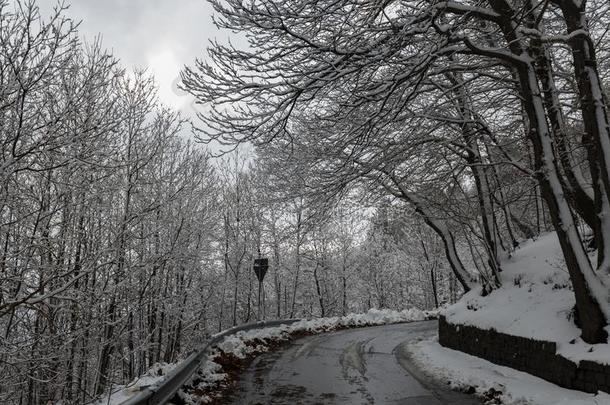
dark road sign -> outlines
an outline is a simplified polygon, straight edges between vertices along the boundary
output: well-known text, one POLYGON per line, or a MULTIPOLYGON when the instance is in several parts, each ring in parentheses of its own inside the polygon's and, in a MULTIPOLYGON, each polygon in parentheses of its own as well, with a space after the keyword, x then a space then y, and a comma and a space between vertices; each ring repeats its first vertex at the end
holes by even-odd
POLYGON ((253 268, 256 275, 260 283, 261 281, 261 284, 267 271, 269 266, 268 263, 268 259, 266 258, 259 258, 254 260, 254 264, 253 268))

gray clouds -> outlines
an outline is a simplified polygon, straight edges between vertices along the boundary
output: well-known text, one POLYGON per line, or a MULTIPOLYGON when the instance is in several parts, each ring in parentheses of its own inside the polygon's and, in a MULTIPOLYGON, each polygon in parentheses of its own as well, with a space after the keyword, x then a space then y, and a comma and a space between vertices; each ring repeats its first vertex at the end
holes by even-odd
MULTIPOLYGON (((196 57, 204 57, 208 40, 218 36, 218 31, 211 21, 212 8, 205 0, 72 0, 67 14, 76 21, 81 21, 80 32, 89 42, 99 33, 102 37, 104 47, 111 49, 116 56, 120 58, 125 67, 147 67, 155 74, 159 87, 159 95, 163 102, 190 114, 189 96, 179 95, 175 88, 181 67, 192 63, 196 57)), ((57 0, 38 0, 43 13, 48 11, 53 5, 57 4, 57 0)))

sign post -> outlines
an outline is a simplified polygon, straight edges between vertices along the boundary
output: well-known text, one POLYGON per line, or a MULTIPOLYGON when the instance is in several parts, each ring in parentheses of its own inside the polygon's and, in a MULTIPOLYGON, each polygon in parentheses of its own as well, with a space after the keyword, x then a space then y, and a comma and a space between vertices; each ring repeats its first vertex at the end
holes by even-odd
POLYGON ((259 285, 258 288, 258 320, 264 319, 265 315, 264 310, 264 294, 263 283, 264 277, 269 267, 267 258, 261 258, 259 250, 259 257, 254 260, 253 270, 257 277, 259 285), (262 299, 262 306, 261 303, 261 297, 262 299))

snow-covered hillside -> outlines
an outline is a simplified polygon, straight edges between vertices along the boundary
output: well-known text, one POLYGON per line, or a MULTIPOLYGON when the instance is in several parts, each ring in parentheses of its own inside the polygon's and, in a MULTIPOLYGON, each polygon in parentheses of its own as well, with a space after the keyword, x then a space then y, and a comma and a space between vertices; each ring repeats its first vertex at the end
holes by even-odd
POLYGON ((482 298, 479 288, 467 294, 457 303, 441 312, 450 323, 472 325, 513 335, 557 342, 558 353, 572 360, 590 359, 610 364, 610 349, 608 344, 588 345, 580 339, 580 331, 576 326, 573 319, 573 309, 575 301, 557 237, 555 233, 548 233, 536 240, 526 242, 515 252, 513 256, 502 263, 502 287, 482 298))
MULTIPOLYGON (((502 287, 483 297, 480 289, 471 291, 455 304, 441 311, 449 323, 471 325, 512 335, 556 342, 558 353, 577 362, 584 359, 610 364, 610 349, 608 344, 588 345, 580 339, 580 331, 573 322, 573 310, 575 301, 556 233, 547 233, 536 240, 524 243, 511 257, 502 263, 502 287)), ((490 403, 498 403, 514 405, 589 405, 610 403, 610 395, 603 393, 591 394, 563 388, 529 374, 491 363, 483 359, 443 347, 434 339, 409 344, 405 349, 410 353, 411 357, 426 373, 446 382, 454 388, 476 393, 490 403)))

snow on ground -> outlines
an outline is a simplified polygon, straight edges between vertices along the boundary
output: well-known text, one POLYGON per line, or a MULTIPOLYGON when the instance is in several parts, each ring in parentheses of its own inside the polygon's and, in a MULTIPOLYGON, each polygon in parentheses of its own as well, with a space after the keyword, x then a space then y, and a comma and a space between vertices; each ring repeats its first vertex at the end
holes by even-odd
POLYGON ((145 374, 135 379, 130 383, 126 385, 118 385, 112 388, 110 398, 108 398, 108 394, 106 394, 100 399, 95 401, 90 405, 113 405, 120 404, 141 391, 142 388, 156 384, 164 379, 166 374, 175 368, 178 363, 169 364, 167 363, 157 363, 150 368, 145 374))
POLYGON ((457 303, 441 312, 450 323, 466 324, 518 336, 557 342, 557 352, 565 357, 576 361, 587 359, 610 364, 610 346, 606 344, 590 345, 580 339, 580 331, 575 325, 572 319, 572 311, 575 301, 556 233, 548 233, 533 241, 527 241, 508 259, 502 263, 502 287, 485 297, 480 296, 480 289, 476 289, 468 293, 457 303))
MULTIPOLYGON (((271 347, 271 343, 289 340, 294 334, 305 333, 321 333, 343 328, 383 325, 388 324, 423 320, 438 315, 433 311, 422 311, 415 309, 409 309, 401 311, 371 309, 367 313, 359 314, 349 314, 345 316, 302 320, 290 325, 239 332, 233 335, 228 336, 215 346, 208 358, 213 359, 222 353, 231 355, 239 359, 244 359, 250 356, 268 351, 271 347)), ((116 405, 120 404, 139 392, 142 387, 158 384, 164 379, 166 374, 179 363, 169 364, 156 364, 143 376, 124 386, 117 386, 113 389, 110 398, 106 395, 91 405, 116 405)), ((215 387, 220 387, 227 381, 228 377, 221 365, 211 360, 203 363, 193 379, 196 383, 194 388, 200 393, 215 387)), ((211 401, 210 397, 203 395, 193 395, 182 392, 180 394, 186 403, 198 404, 202 402, 211 401)))
POLYGON ((410 309, 401 311, 370 309, 367 313, 359 314, 349 314, 343 317, 333 317, 302 320, 289 325, 246 331, 242 331, 227 337, 215 347, 216 348, 242 359, 253 353, 258 353, 266 351, 267 347, 263 342, 267 340, 279 341, 289 339, 292 334, 305 332, 315 334, 345 328, 371 326, 424 320, 437 314, 433 312, 410 309), (260 341, 264 341, 257 345, 248 344, 248 342, 260 341))
POLYGON ((476 394, 483 397, 493 396, 505 405, 593 405, 610 404, 610 395, 601 392, 596 395, 562 388, 537 377, 506 367, 500 366, 467 354, 442 347, 438 342, 437 337, 433 339, 410 343, 405 347, 414 363, 432 377, 450 384, 453 389, 465 391, 472 388, 476 389, 476 394))
POLYGON ((294 332, 305 331, 317 333, 340 328, 370 326, 381 325, 404 322, 409 322, 422 320, 436 315, 436 312, 430 311, 425 312, 417 309, 409 309, 401 311, 370 309, 367 313, 359 314, 351 314, 341 317, 334 317, 305 320, 287 326, 289 332, 294 332))
MULTIPOLYGON (((479 289, 471 291, 455 304, 441 311, 450 323, 471 325, 508 334, 536 339, 557 342, 557 353, 576 362, 585 359, 610 364, 610 344, 589 345, 580 339, 580 331, 573 322, 573 310, 575 300, 557 236, 553 233, 548 233, 533 241, 526 242, 509 258, 502 262, 501 287, 483 298, 479 289)), ((442 347, 435 339, 408 344, 407 348, 416 364, 434 377, 450 382, 453 388, 464 389, 474 387, 480 396, 495 392, 506 405, 561 405, 610 404, 610 395, 601 392, 596 395, 565 389, 529 374, 495 364, 467 354, 442 347)))

